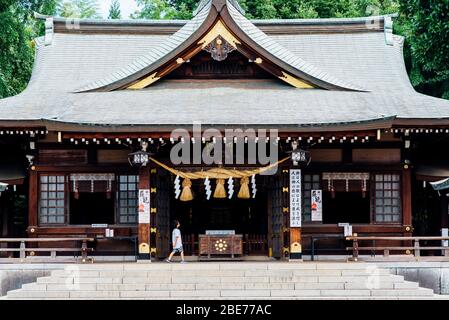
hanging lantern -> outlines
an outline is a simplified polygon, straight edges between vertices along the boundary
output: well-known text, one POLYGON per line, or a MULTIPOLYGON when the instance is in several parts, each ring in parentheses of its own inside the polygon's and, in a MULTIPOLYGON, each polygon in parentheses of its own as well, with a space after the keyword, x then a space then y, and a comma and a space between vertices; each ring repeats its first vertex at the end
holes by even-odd
POLYGON ((128 155, 128 160, 131 166, 141 167, 143 166, 147 166, 150 160, 150 156, 154 155, 148 152, 147 153, 148 143, 144 141, 141 144, 142 150, 132 153, 128 155))
POLYGON ((148 152, 142 151, 137 151, 137 152, 129 154, 129 155, 128 159, 130 164, 133 166, 142 167, 140 166, 145 166, 147 165, 149 161, 150 155, 148 152))
POLYGON ((307 151, 299 148, 299 144, 296 140, 291 143, 292 150, 288 152, 287 153, 291 154, 291 158, 294 166, 307 166, 310 164, 311 160, 311 156, 310 151, 307 151))

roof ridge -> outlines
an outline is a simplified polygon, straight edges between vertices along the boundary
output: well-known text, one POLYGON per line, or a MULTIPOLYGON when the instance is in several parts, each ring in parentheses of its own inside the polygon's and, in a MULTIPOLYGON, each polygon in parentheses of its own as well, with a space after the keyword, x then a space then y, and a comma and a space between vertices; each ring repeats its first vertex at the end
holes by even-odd
MULTIPOLYGON (((338 18, 314 18, 292 19, 250 19, 248 20, 255 24, 297 24, 301 25, 326 24, 347 24, 360 23, 368 21, 384 20, 386 17, 397 18, 398 14, 393 12, 393 14, 389 14, 373 16, 338 18)), ((149 24, 147 25, 156 24, 184 24, 191 20, 179 19, 108 19, 76 18, 78 23, 85 24, 96 24, 101 25, 112 24, 110 25, 119 24, 149 24)), ((73 20, 75 18, 69 18, 50 15, 45 15, 35 12, 34 13, 34 17, 39 20, 45 20, 48 18, 53 18, 55 23, 65 23, 73 20)))

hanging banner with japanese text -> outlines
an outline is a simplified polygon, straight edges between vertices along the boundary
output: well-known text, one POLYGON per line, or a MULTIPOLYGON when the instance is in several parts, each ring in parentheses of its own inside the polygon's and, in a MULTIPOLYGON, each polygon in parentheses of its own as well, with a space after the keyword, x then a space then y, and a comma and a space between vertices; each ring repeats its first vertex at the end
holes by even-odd
POLYGON ((322 220, 322 190, 312 190, 311 193, 311 221, 316 221, 321 222, 322 220))
POLYGON ((143 189, 139 190, 139 201, 138 218, 139 224, 150 224, 150 190, 146 189, 143 189))
POLYGON ((301 169, 291 169, 290 172, 290 227, 301 227, 302 202, 301 176, 301 169))

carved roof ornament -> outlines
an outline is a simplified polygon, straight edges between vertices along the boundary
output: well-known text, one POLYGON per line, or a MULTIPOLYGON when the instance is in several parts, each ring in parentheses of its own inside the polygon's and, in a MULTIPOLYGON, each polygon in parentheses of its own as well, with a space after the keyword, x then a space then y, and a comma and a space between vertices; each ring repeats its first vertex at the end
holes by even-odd
POLYGON ((215 40, 209 43, 204 49, 205 51, 209 52, 214 60, 219 61, 223 61, 227 59, 229 53, 230 53, 235 50, 236 50, 236 48, 219 35, 215 40))

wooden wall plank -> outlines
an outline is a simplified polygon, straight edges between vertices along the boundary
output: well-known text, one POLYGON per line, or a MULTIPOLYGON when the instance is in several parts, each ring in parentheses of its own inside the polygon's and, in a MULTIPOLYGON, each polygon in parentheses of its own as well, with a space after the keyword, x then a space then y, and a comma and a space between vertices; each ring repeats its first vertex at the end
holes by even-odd
POLYGON ((400 163, 401 159, 401 151, 398 147, 397 149, 353 149, 352 158, 353 163, 376 163, 385 164, 400 163))
POLYGON ((66 149, 52 150, 41 149, 39 152, 39 164, 71 165, 80 164, 88 164, 88 154, 87 150, 78 149, 80 150, 72 149, 74 150, 66 149))
POLYGON ((343 158, 343 150, 341 149, 310 149, 311 153, 312 161, 316 163, 338 163, 342 162, 343 158))

